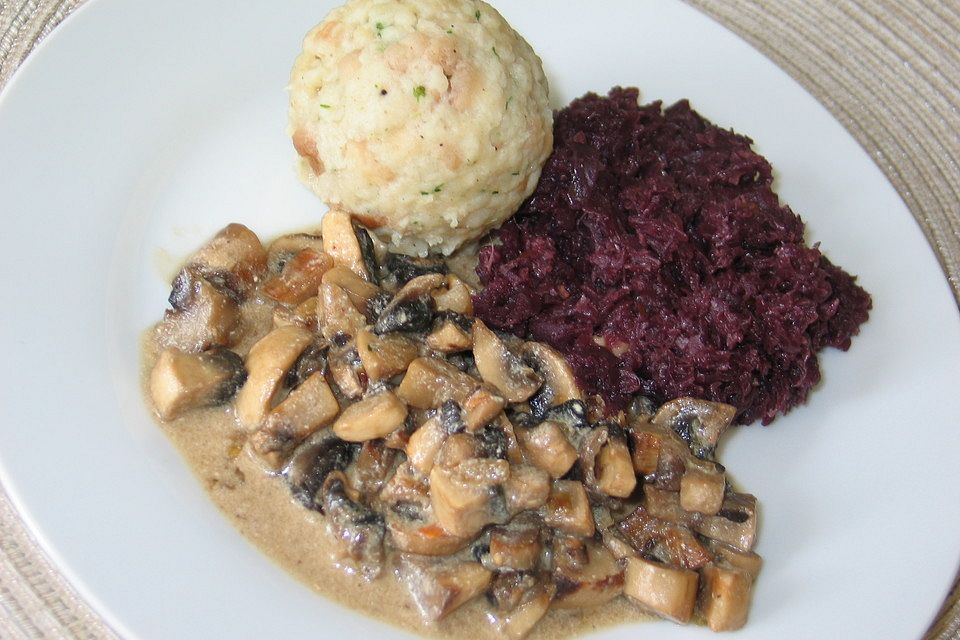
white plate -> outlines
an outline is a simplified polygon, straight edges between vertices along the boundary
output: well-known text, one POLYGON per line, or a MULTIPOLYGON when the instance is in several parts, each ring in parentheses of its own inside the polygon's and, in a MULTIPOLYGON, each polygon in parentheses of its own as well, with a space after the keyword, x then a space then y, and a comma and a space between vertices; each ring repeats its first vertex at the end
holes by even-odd
MULTIPOLYGON (((276 568, 222 518, 143 408, 138 391, 138 336, 162 311, 172 265, 222 225, 239 220, 264 236, 315 222, 323 210, 294 178, 292 147, 284 137, 286 77, 303 33, 326 12, 327 2, 97 0, 84 6, 33 55, 0 102, 0 192, 5 240, 0 263, 5 285, 0 378, 2 480, 41 543, 77 588, 126 638, 307 638, 351 632, 402 635, 329 603, 276 568)), ((780 195, 807 220, 810 241, 819 241, 832 260, 859 275, 876 302, 871 319, 846 355, 830 350, 823 357, 824 381, 809 403, 767 428, 739 429, 725 448, 724 459, 741 484, 761 497, 764 512, 759 550, 766 560, 749 625, 737 638, 919 638, 942 601, 960 558, 960 519, 958 446, 960 323, 945 280, 926 242, 898 196, 863 151, 825 110, 775 66, 715 23, 682 4, 628 0, 584 3, 526 0, 503 4, 504 13, 544 58, 558 106, 587 90, 605 91, 614 84, 640 85, 645 99, 689 97, 697 109, 716 122, 751 135, 778 170, 780 195)), ((710 633, 661 623, 642 627, 644 638, 707 637, 710 633)), ((600 631, 595 637, 628 638, 641 631, 624 627, 600 631)))

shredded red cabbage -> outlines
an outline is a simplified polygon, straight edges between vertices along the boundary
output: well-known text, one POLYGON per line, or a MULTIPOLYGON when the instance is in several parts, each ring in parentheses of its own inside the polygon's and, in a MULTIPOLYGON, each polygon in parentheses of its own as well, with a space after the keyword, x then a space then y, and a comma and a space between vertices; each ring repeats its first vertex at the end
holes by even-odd
POLYGON ((637 391, 661 401, 680 396, 695 396, 736 405, 738 423, 768 422, 803 402, 821 376, 816 353, 826 345, 846 350, 871 309, 871 298, 849 275, 803 241, 804 223, 773 193, 771 165, 751 149, 751 139, 711 124, 682 101, 664 110, 659 102, 639 106, 637 89, 614 88, 606 98, 589 93, 555 115, 555 147, 544 168, 538 187, 513 219, 496 232, 497 242, 482 249, 477 271, 485 288, 475 297, 475 313, 492 326, 549 343, 566 354, 584 388, 603 397, 610 412, 619 409, 637 391))

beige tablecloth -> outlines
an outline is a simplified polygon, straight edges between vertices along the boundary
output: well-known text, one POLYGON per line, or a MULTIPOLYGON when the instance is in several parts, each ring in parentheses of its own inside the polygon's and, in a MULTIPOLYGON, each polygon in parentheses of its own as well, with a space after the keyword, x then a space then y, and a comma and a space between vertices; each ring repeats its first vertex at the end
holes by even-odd
MULTIPOLYGON (((864 0, 835 2, 827 0, 689 0, 693 4, 747 40, 805 86, 852 133, 896 187, 936 250, 955 295, 960 300, 960 39, 960 2, 956 0, 864 0)), ((0 639, 45 638, 111 638, 116 637, 75 593, 38 549, 4 495, 0 491, 0 639)), ((83 0, 0 0, 0 88, 40 41, 83 0)), ((929 633, 928 640, 960 639, 960 605, 956 585, 929 633)))

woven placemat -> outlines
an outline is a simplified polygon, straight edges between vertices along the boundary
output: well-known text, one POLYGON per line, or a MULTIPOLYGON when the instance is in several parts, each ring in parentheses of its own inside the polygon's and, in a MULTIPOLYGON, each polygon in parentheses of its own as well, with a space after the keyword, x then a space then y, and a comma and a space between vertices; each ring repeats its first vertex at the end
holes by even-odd
MULTIPOLYGON (((743 37, 807 88, 856 138, 895 186, 935 249, 955 295, 960 300, 960 53, 960 1, 924 2, 917 0, 830 1, 824 0, 688 0, 694 5, 743 37)), ((39 549, 0 490, 0 638, 6 640, 66 638, 108 639, 117 637, 76 594, 39 549)), ((0 0, 0 89, 39 42, 83 0, 0 0)), ((955 585, 926 640, 960 640, 960 593, 955 585)))

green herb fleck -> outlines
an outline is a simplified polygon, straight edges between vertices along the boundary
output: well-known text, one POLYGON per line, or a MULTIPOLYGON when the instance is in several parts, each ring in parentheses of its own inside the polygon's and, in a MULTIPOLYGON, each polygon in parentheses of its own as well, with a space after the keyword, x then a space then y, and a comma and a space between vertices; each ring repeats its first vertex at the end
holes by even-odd
POLYGON ((319 106, 324 109, 328 109, 332 107, 328 104, 323 104, 322 102, 319 106))
POLYGON ((452 34, 453 32, 453 30, 451 29, 447 29, 446 32, 448 34, 452 34))
POLYGON ((440 185, 435 186, 433 190, 434 193, 438 193, 442 190, 443 184, 438 184, 440 185))
POLYGON ((492 195, 498 195, 500 193, 499 190, 491 191, 492 195))
POLYGON ((426 95, 426 88, 422 85, 418 85, 413 89, 413 93, 414 97, 418 100, 426 95))
POLYGON ((382 34, 383 30, 387 27, 380 21, 376 22, 375 27, 377 32, 377 36, 378 38, 382 38, 382 34))
POLYGON ((518 171, 516 171, 511 173, 512 176, 517 176, 521 173, 518 171))
POLYGON ((500 57, 495 47, 495 45, 492 49, 493 54, 499 59, 500 57))
POLYGON ((479 10, 476 10, 475 14, 474 14, 477 21, 479 22, 480 20, 480 15, 481 15, 479 10))
POLYGON ((505 103, 505 109, 508 108, 513 98, 513 96, 509 96, 505 103))
POLYGON ((427 191, 420 191, 420 194, 425 196, 430 194, 429 193, 428 191, 427 191))

